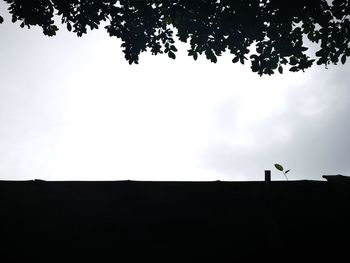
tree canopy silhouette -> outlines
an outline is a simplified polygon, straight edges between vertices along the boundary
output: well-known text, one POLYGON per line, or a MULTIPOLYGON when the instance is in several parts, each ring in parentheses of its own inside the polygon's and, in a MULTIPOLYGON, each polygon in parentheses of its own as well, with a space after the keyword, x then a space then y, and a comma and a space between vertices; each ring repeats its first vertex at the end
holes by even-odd
MULTIPOLYGON (((343 65, 350 54, 350 5, 349 0, 295 0, 291 1, 283 0, 125 0, 3 0, 9 4, 9 11, 12 15, 12 22, 19 22, 21 27, 38 25, 42 28, 45 35, 54 36, 59 29, 55 22, 55 17, 59 17, 62 23, 66 26, 68 31, 72 31, 79 36, 87 33, 88 27, 92 30, 98 28, 101 22, 105 22, 104 27, 111 36, 115 36, 121 39, 123 51, 129 63, 138 63, 140 52, 148 51, 155 55, 163 53, 167 54, 170 58, 175 59, 177 50, 174 38, 191 44, 187 54, 197 61, 198 55, 204 55, 213 63, 217 63, 217 57, 228 51, 232 54, 232 63, 239 62, 243 64, 248 59, 251 63, 251 69, 260 75, 267 74, 272 74, 277 70, 283 74, 283 68, 288 67, 289 71, 296 72, 311 67, 315 61, 319 65, 337 64, 340 60, 343 65), (311 43, 315 43, 319 49, 313 54, 307 51, 311 43)), ((0 15, 0 24, 4 21, 0 15)))

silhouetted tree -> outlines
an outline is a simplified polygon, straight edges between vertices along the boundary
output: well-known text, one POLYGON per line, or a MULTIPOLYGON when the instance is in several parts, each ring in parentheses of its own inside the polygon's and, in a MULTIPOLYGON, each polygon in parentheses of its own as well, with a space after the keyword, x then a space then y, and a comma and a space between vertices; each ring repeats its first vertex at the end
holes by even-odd
MULTIPOLYGON (((58 30, 53 17, 58 16, 69 31, 74 31, 79 37, 88 32, 86 28, 97 29, 102 21, 106 22, 105 28, 111 36, 121 37, 123 51, 130 64, 138 62, 140 52, 149 51, 155 55, 165 52, 170 58, 175 59, 176 50, 173 29, 177 29, 176 36, 183 42, 189 41, 190 47, 187 54, 195 60, 203 54, 212 62, 217 63, 217 57, 227 50, 233 55, 232 63, 240 62, 244 65, 245 60, 250 60, 252 71, 261 75, 266 74, 273 74, 276 69, 282 74, 284 66, 290 66, 289 71, 296 72, 311 67, 316 59, 318 65, 336 64, 340 61, 344 64, 350 53, 349 43, 350 39, 350 5, 349 0, 295 0, 291 1, 285 0, 4 0, 10 5, 9 10, 12 15, 12 22, 18 21, 21 27, 38 25, 42 28, 45 35, 54 36, 58 30), (313 59, 307 55, 306 39, 319 45, 319 49, 313 59)), ((0 23, 4 20, 0 16, 0 23)))

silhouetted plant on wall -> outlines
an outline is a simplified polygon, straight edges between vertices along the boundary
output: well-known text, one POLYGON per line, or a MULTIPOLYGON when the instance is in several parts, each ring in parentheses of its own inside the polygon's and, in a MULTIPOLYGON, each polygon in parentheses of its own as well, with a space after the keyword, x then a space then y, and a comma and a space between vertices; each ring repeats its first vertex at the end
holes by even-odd
POLYGON ((191 45, 188 54, 196 61, 199 55, 203 55, 213 63, 217 63, 217 57, 228 51, 232 55, 232 63, 250 61, 252 71, 260 75, 267 74, 273 74, 276 70, 282 74, 287 65, 290 72, 303 71, 312 66, 317 59, 316 65, 336 64, 340 61, 343 65, 350 54, 350 5, 348 0, 335 0, 329 5, 326 0, 295 0, 291 1, 281 0, 200 0, 193 1, 175 0, 44 0, 37 1, 21 0, 3 0, 9 4, 9 11, 12 15, 12 22, 19 22, 21 27, 38 25, 42 28, 45 35, 54 36, 59 29, 54 21, 54 17, 58 16, 67 29, 81 36, 86 33, 88 26, 91 30, 97 29, 102 21, 106 23, 105 28, 110 36, 115 36, 121 39, 123 51, 130 64, 139 62, 139 56, 141 52, 148 51, 155 55, 166 53, 170 58, 175 59, 177 50, 174 38, 174 28, 177 28, 176 38, 191 45), (305 44, 306 37, 311 42, 318 44, 319 48, 315 53, 312 59, 306 52, 308 48, 305 44))
POLYGON ((290 169, 286 170, 284 170, 284 167, 282 165, 278 164, 274 164, 275 168, 283 173, 283 174, 287 180, 287 181, 289 180, 287 176, 287 173, 289 173, 290 169))

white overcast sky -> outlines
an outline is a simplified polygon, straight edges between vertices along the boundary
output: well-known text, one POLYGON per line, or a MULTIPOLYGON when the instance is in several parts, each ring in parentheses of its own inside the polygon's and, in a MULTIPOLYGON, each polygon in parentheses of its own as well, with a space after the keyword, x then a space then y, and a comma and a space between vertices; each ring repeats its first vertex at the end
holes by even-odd
POLYGON ((231 55, 220 57, 217 64, 212 64, 203 57, 196 61, 186 55, 186 44, 178 43, 179 51, 175 61, 163 56, 152 56, 146 53, 141 54, 139 65, 129 65, 123 56, 118 39, 109 37, 103 27, 80 38, 62 28, 56 37, 45 37, 40 28, 22 29, 18 24, 11 24, 6 5, 0 1, 0 14, 6 19, 0 28, 0 180, 25 180, 37 178, 49 180, 263 180, 264 170, 270 169, 274 180, 284 180, 284 176, 273 168, 273 163, 280 163, 290 170, 289 179, 304 179, 321 180, 324 174, 350 174, 349 148, 350 144, 349 104, 350 98, 350 65, 331 66, 327 71, 324 67, 315 66, 306 72, 260 77, 251 71, 249 67, 231 63, 231 55))

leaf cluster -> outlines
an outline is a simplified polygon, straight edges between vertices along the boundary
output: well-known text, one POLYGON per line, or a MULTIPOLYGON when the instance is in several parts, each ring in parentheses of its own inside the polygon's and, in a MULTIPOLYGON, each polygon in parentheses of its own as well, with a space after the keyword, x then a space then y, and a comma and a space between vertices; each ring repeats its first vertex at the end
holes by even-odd
MULTIPOLYGON (((277 71, 282 74, 286 67, 293 72, 303 71, 313 65, 315 61, 317 65, 337 64, 339 61, 344 64, 350 53, 349 43, 350 39, 350 4, 348 0, 334 0, 331 4, 326 0, 295 0, 291 1, 271 0, 199 0, 193 1, 173 0, 23 0, 5 0, 9 5, 9 11, 12 16, 12 22, 18 22, 21 27, 41 26, 45 35, 54 36, 59 29, 55 22, 54 18, 59 17, 62 23, 66 25, 67 30, 81 36, 91 30, 99 28, 101 22, 105 22, 105 28, 110 36, 114 36, 122 39, 122 46, 125 57, 130 63, 138 63, 140 53, 148 51, 155 55, 166 53, 171 59, 176 59, 175 37, 184 42, 189 42, 190 46, 188 53, 196 61, 201 54, 214 63, 218 62, 218 57, 227 51, 232 55, 232 63, 250 61, 252 71, 260 75, 273 74, 277 71), (319 48, 312 59, 307 52, 308 48, 305 44, 305 38, 312 42, 318 44, 319 48)), ((4 21, 0 15, 0 24, 4 21)))

